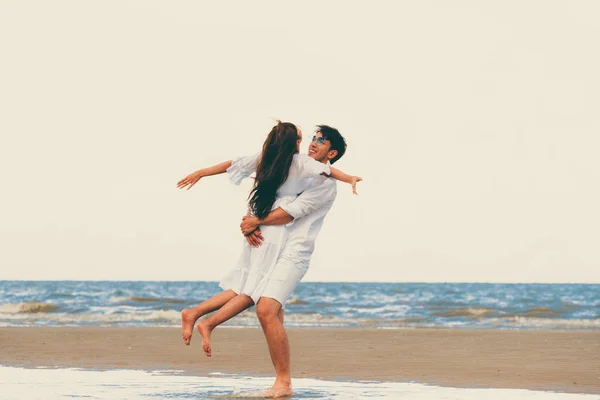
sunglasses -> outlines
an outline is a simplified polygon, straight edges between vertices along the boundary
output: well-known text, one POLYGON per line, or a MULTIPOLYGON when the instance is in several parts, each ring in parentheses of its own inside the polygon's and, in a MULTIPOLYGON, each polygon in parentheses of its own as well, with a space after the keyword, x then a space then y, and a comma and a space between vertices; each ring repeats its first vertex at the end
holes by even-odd
POLYGON ((321 145, 325 144, 326 139, 325 139, 321 136, 322 137, 318 137, 315 135, 313 137, 311 142, 315 142, 319 145, 321 145))

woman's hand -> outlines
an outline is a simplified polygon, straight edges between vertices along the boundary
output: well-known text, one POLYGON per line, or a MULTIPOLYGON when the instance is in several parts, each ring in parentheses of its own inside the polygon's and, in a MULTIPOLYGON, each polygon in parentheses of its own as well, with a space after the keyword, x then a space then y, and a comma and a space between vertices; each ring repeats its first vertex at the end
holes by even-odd
POLYGON ((187 176, 181 180, 176 184, 179 189, 183 189, 187 187, 187 191, 188 190, 194 186, 203 176, 202 172, 203 171, 199 170, 187 176))
POLYGON ((260 224, 259 225, 259 220, 257 217, 253 216, 244 216, 240 225, 241 230, 245 237, 246 236, 247 236, 256 230, 260 224))
POLYGON ((362 178, 357 176, 353 176, 350 183, 352 186, 352 188, 353 194, 358 195, 357 191, 356 190, 356 186, 358 182, 362 181, 362 178))
POLYGON ((257 248, 261 246, 264 239, 261 232, 259 228, 257 228, 257 229, 245 237, 247 241, 252 247, 256 247, 257 248))

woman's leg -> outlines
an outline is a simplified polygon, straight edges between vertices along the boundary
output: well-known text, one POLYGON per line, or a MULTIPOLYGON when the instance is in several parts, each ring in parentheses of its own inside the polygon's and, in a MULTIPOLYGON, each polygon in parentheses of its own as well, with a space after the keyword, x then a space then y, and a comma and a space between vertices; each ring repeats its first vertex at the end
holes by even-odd
POLYGON ((182 320, 182 338, 185 344, 189 345, 191 341, 194 326, 197 320, 204 315, 219 309, 236 296, 236 293, 231 290, 226 290, 205 301, 196 307, 184 309, 181 314, 182 320))
POLYGON ((197 328, 203 340, 202 346, 206 356, 210 357, 211 355, 210 337, 212 330, 221 324, 242 312, 253 305, 255 304, 252 298, 244 294, 241 294, 234 297, 224 305, 214 314, 205 320, 199 322, 197 328))

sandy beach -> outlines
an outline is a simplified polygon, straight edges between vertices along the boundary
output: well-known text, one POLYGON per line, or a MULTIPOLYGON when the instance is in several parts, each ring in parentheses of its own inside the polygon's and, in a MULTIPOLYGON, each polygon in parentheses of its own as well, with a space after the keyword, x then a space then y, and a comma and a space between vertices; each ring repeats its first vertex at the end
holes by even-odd
MULTIPOLYGON (((478 388, 482 387, 548 390, 576 393, 600 393, 600 332, 568 331, 499 331, 434 329, 402 330, 325 329, 289 329, 292 354, 292 376, 325 379, 376 380, 406 382, 411 381, 445 386, 478 388)), ((175 369, 190 375, 205 375, 212 372, 220 372, 269 375, 273 372, 261 329, 217 329, 213 335, 213 358, 206 358, 202 353, 199 336, 195 335, 189 348, 182 344, 179 329, 171 328, 64 327, 56 328, 27 327, 23 328, 0 328, 0 364, 8 366, 43 367, 69 367, 99 369, 175 369)))

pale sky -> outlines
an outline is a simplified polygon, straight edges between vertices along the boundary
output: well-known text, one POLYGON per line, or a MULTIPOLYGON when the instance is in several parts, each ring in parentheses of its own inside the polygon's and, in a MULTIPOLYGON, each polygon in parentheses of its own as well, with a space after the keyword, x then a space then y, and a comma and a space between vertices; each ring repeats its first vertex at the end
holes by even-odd
POLYGON ((354 198, 348 185, 338 184, 338 197, 319 237, 306 281, 549 282, 600 283, 600 53, 598 49, 600 4, 596 1, 335 1, 272 2, 0 0, 0 180, 2 184, 0 215, 0 279, 216 280, 237 260, 242 238, 238 226, 251 182, 236 188, 223 176, 204 179, 189 192, 177 191, 176 182, 192 171, 228 159, 257 152, 276 118, 297 123, 309 138, 315 124, 336 126, 348 140, 347 155, 335 166, 365 179, 354 198))

